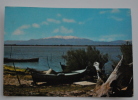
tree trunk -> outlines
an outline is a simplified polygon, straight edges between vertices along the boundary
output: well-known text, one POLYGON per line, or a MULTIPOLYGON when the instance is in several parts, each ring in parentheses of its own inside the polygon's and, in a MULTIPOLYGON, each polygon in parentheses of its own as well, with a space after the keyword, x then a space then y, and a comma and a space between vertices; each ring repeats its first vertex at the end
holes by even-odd
POLYGON ((106 81, 105 82, 101 79, 103 78, 100 78, 97 80, 97 84, 94 90, 93 91, 93 96, 96 97, 124 97, 128 96, 131 97, 133 93, 133 63, 132 63, 128 65, 124 65, 122 64, 123 60, 123 55, 121 59, 119 62, 112 73, 110 75, 106 81), (125 89, 125 90, 123 89, 124 87, 125 89))

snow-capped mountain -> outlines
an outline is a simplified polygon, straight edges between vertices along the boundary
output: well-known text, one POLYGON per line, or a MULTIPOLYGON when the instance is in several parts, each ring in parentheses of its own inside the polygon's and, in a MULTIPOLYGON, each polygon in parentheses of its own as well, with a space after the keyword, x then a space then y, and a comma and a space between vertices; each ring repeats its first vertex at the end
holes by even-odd
POLYGON ((102 41, 94 41, 89 39, 76 37, 74 36, 53 36, 55 37, 50 37, 39 39, 33 39, 21 41, 15 40, 17 41, 11 40, 13 41, 8 40, 10 41, 5 41, 4 44, 6 45, 10 44, 23 45, 119 45, 124 44, 127 42, 123 40, 121 40, 108 42, 102 41))
POLYGON ((74 36, 52 36, 54 37, 42 38, 45 39, 50 39, 54 38, 61 39, 82 39, 74 36))

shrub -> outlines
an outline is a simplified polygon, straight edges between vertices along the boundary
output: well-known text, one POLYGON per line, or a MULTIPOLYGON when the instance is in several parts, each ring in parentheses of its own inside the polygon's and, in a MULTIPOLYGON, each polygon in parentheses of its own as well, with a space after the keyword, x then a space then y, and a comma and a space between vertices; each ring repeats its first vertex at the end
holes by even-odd
POLYGON ((121 49, 122 55, 124 56, 124 60, 123 63, 126 64, 132 63, 133 61, 132 48, 132 44, 130 42, 126 42, 126 44, 122 45, 121 44, 121 49))
MULTIPOLYGON (((123 60, 122 65, 126 65, 133 62, 133 58, 132 49, 132 44, 130 42, 126 42, 126 44, 121 45, 120 48, 121 52, 123 56, 123 60)), ((113 70, 115 68, 118 63, 118 60, 112 60, 113 66, 112 64, 113 70)), ((116 56, 121 59, 121 55, 116 56)))
POLYGON ((83 69, 87 67, 85 66, 88 66, 88 64, 92 66, 90 67, 93 67, 93 63, 96 61, 100 63, 100 68, 102 68, 104 64, 108 61, 108 55, 106 54, 99 53, 101 52, 94 47, 90 46, 88 46, 86 50, 82 49, 74 50, 69 50, 66 55, 62 56, 67 62, 66 63, 68 67, 69 65, 68 70, 72 71, 73 70, 83 69))

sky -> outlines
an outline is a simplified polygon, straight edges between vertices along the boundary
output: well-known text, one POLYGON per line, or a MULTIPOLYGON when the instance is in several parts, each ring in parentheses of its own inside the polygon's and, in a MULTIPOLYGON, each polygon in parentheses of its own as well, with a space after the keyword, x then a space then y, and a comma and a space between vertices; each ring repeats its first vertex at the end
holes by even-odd
POLYGON ((105 41, 124 40, 132 40, 131 11, 131 9, 124 8, 119 9, 115 8, 112 9, 108 8, 109 9, 101 8, 45 8, 25 7, 6 7, 5 10, 5 14, 4 35, 4 40, 21 40, 38 39, 56 36, 73 36, 81 38, 85 38, 90 39, 94 41, 105 41))

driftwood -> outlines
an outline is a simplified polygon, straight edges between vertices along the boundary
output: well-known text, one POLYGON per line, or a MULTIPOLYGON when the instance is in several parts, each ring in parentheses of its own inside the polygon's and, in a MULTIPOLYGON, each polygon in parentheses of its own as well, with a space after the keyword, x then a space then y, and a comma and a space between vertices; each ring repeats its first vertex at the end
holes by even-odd
POLYGON ((26 67, 28 68, 24 71, 26 72, 27 71, 33 73, 46 74, 57 74, 59 73, 55 71, 51 69, 50 69, 46 71, 39 71, 35 69, 31 68, 26 67))
MULTIPOLYGON (((133 70, 132 66, 133 68, 133 63, 132 63, 128 65, 124 65, 122 64, 123 60, 123 55, 121 59, 113 71, 105 82, 103 81, 102 76, 100 76, 101 71, 97 68, 97 75, 98 77, 96 86, 93 91, 93 97, 129 97, 133 96, 133 70)), ((96 69, 96 64, 95 67, 96 69)))

